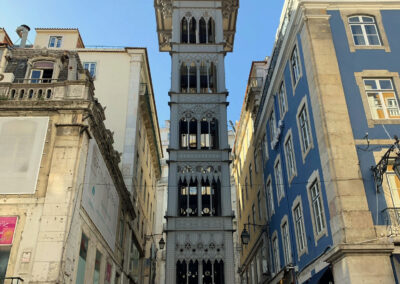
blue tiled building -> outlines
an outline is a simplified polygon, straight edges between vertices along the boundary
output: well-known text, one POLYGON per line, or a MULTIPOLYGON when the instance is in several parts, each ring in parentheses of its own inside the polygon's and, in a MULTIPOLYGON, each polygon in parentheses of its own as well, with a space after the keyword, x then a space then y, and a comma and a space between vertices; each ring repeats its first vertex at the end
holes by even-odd
POLYGON ((264 186, 269 219, 264 230, 268 236, 269 273, 264 283, 398 283, 400 249, 399 245, 400 181, 393 172, 393 162, 397 154, 395 135, 400 135, 399 80, 400 64, 400 1, 289 1, 285 3, 282 19, 272 55, 269 60, 269 69, 255 123, 255 144, 263 149, 264 186), (375 167, 393 144, 395 149, 390 154, 387 169, 380 178, 370 169, 375 167))

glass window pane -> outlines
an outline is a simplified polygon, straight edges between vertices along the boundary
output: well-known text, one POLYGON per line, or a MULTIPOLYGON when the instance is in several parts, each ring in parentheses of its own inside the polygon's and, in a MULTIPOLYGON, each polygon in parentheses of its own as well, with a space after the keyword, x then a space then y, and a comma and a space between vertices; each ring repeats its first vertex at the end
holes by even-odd
POLYGON ((377 46, 381 45, 380 42, 379 37, 376 35, 372 35, 374 36, 368 36, 369 45, 372 45, 377 46))
POLYGON ((362 35, 362 32, 361 25, 351 25, 351 30, 353 35, 362 35))
POLYGON ((382 79, 384 80, 379 80, 380 88, 380 89, 385 90, 391 90, 393 89, 391 80, 386 80, 382 79))
POLYGON ((360 21, 358 16, 353 17, 349 18, 349 22, 352 23, 359 23, 360 21))
POLYGON ((357 45, 366 45, 365 41, 364 36, 355 36, 357 35, 353 36, 354 40, 354 44, 357 45))
POLYGON ((364 80, 365 89, 368 90, 374 90, 378 89, 377 86, 376 81, 374 80, 364 80))
POLYGON ((365 23, 373 23, 374 22, 374 18, 370 17, 362 17, 362 21, 365 23))
POLYGON ((368 96, 368 100, 372 116, 373 119, 384 119, 385 117, 384 112, 382 107, 382 103, 379 97, 379 94, 377 93, 369 93, 368 96))
POLYGON ((374 25, 367 25, 363 26, 365 27, 366 34, 369 35, 376 35, 377 33, 376 26, 374 25))

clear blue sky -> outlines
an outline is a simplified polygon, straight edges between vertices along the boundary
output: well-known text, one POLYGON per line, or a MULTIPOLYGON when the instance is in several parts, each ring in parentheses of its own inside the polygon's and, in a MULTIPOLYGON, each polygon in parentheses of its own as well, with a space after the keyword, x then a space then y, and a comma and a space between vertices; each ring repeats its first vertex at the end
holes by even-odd
MULTIPOLYGON (((33 43, 35 35, 34 28, 40 27, 79 28, 81 35, 86 46, 100 45, 109 46, 130 46, 147 47, 156 99, 159 121, 163 127, 165 120, 169 119, 169 108, 167 104, 169 100, 168 92, 170 88, 170 57, 168 53, 159 53, 153 0, 116 0, 112 1, 98 0, 70 0, 66 1, 50 0, 3 0, 0 12, 0 27, 4 27, 14 42, 18 40, 15 30, 20 24, 26 24, 32 28, 28 39, 33 43)), ((234 121, 239 119, 250 68, 252 61, 259 61, 270 55, 284 0, 241 0, 237 25, 234 52, 227 55, 226 60, 226 82, 230 95, 228 99, 230 103, 228 110, 228 119, 234 121)))

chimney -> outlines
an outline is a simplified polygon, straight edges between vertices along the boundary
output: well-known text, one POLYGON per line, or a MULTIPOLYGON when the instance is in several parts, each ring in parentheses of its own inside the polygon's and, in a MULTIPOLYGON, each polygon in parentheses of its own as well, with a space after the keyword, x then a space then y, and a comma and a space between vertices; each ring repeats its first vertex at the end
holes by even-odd
POLYGON ((25 48, 28 35, 29 31, 30 31, 30 27, 26 25, 20 25, 16 30, 16 32, 21 39, 20 48, 25 48))

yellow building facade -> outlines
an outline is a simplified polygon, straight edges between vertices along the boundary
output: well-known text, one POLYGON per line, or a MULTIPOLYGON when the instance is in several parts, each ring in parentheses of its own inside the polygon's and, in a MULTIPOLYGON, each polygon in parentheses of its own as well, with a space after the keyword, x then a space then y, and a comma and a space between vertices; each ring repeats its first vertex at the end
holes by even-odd
POLYGON ((239 270, 250 274, 257 275, 261 278, 263 274, 263 266, 266 267, 266 243, 264 231, 266 220, 266 200, 264 187, 262 157, 263 153, 262 149, 263 145, 254 143, 254 120, 257 112, 267 65, 267 61, 260 61, 258 62, 253 62, 250 73, 244 101, 241 112, 240 120, 236 124, 236 137, 233 151, 234 155, 232 172, 236 183, 236 191, 238 227, 237 230, 239 235, 246 229, 250 235, 250 240, 248 244, 239 243, 236 247, 240 247, 240 265, 239 270))

